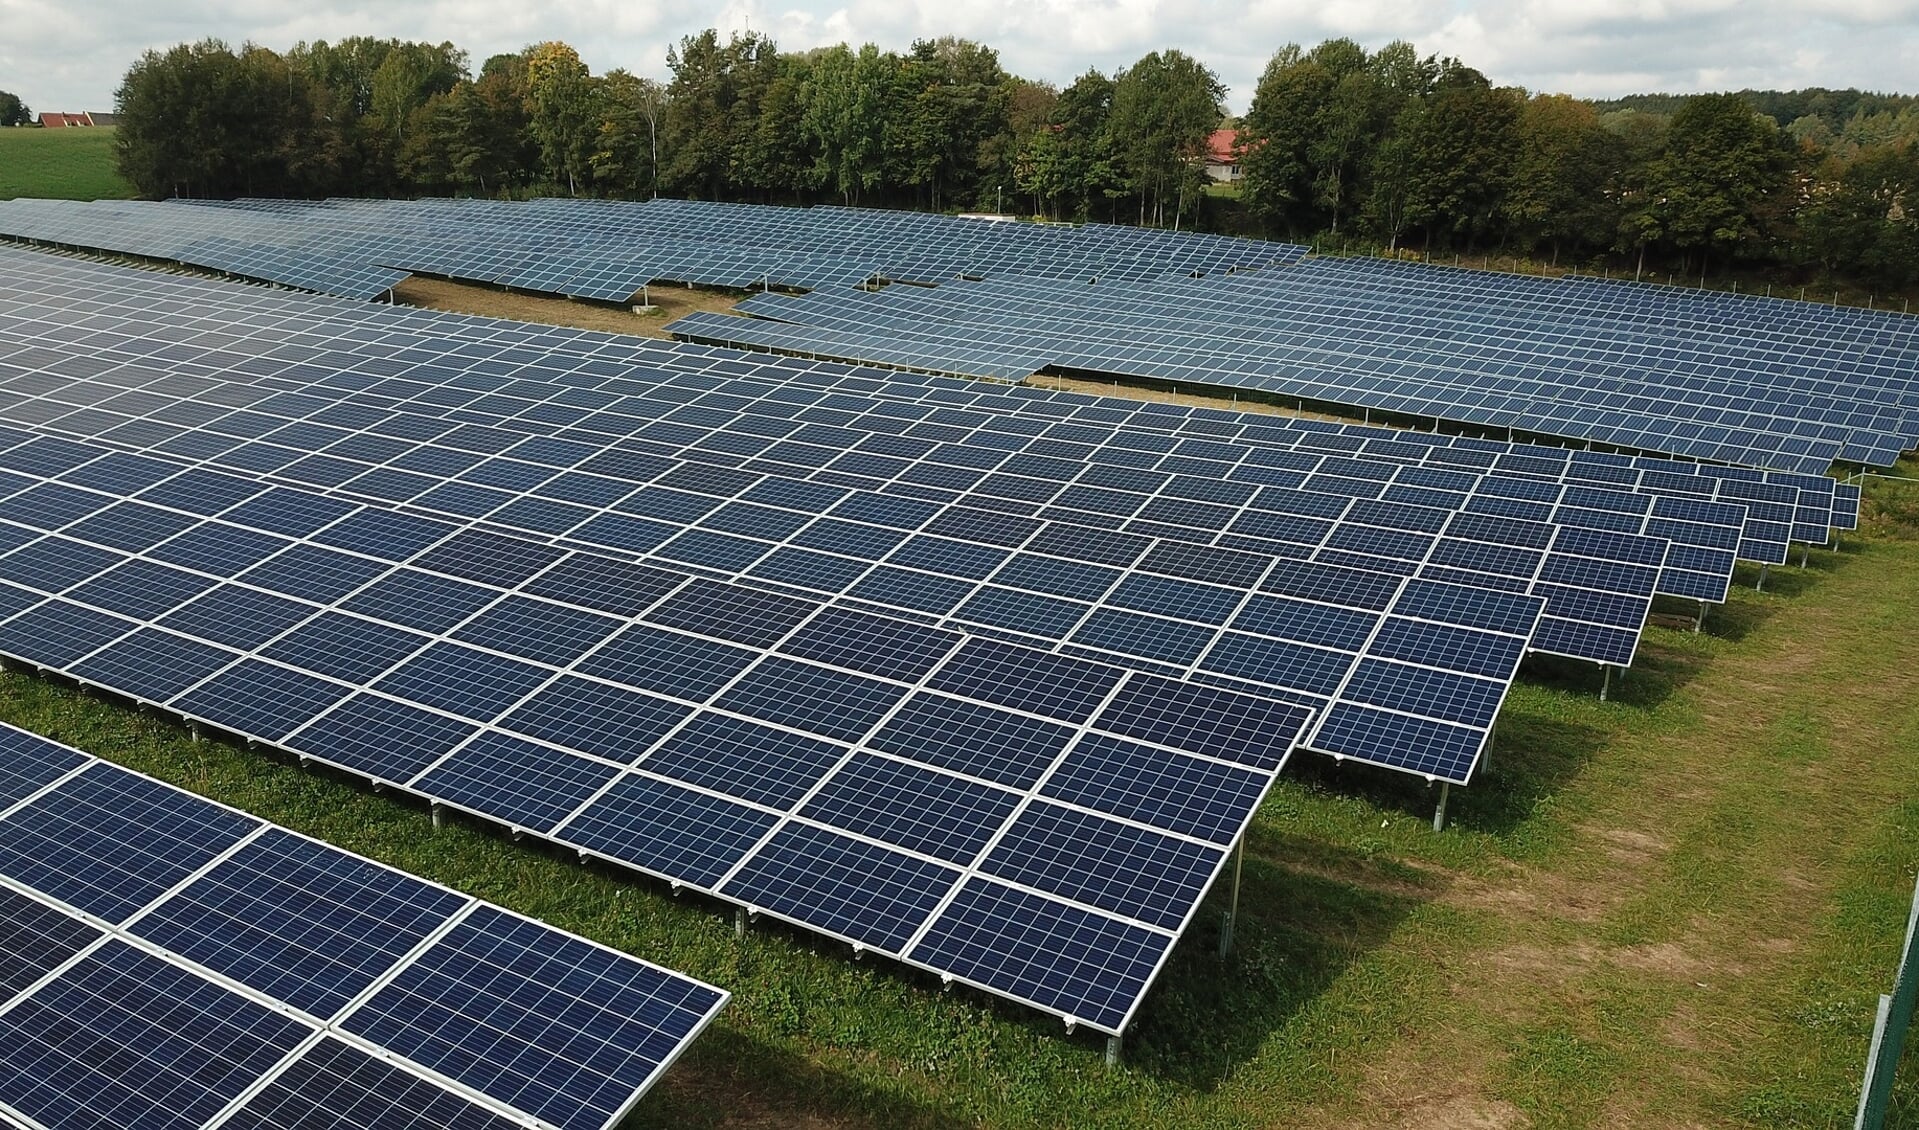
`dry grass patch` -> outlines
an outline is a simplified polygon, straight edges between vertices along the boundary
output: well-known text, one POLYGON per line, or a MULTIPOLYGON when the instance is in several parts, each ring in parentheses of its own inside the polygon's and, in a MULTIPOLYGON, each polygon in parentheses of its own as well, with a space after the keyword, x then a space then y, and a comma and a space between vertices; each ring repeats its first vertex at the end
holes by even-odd
POLYGON ((638 314, 629 307, 534 294, 414 275, 394 289, 398 303, 431 309, 644 337, 667 338, 664 327, 676 319, 695 312, 731 312, 743 295, 674 285, 661 285, 650 288, 647 295, 656 309, 638 314))

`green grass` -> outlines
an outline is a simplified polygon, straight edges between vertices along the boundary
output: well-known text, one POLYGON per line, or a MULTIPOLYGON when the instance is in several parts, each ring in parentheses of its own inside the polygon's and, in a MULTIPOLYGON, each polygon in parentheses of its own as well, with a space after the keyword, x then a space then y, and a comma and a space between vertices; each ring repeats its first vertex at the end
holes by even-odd
MULTIPOLYGON (((1849 1124, 1877 994, 1889 990, 1919 851, 1919 543, 1881 536, 1774 574, 1763 595, 1744 582, 1701 634, 1649 628, 1640 660, 1603 704, 1590 666, 1531 663, 1502 715, 1490 774, 1452 796, 1452 824, 1438 835, 1429 828, 1436 792, 1412 778, 1302 757, 1281 779, 1249 834, 1234 954, 1216 957, 1220 892, 1205 906, 1146 1003, 1118 1071, 1101 1065, 1101 1042, 1031 1012, 868 957, 798 930, 760 924, 738 941, 724 907, 456 820, 433 830, 421 805, 245 748, 192 741, 172 722, 38 676, 0 674, 0 717, 342 845, 733 989, 733 1005, 639 1110, 636 1123, 689 1128, 726 1125, 1193 1127, 1527 1121, 1540 1126, 1673 1125, 1836 1126, 1849 1124)), ((1919 1127, 1919 1073, 1909 1061, 1896 1098, 1895 1126, 1919 1127)))
POLYGON ((0 129, 0 199, 27 197, 83 200, 132 198, 134 190, 116 171, 113 145, 114 129, 105 127, 49 129, 27 128, 0 129))

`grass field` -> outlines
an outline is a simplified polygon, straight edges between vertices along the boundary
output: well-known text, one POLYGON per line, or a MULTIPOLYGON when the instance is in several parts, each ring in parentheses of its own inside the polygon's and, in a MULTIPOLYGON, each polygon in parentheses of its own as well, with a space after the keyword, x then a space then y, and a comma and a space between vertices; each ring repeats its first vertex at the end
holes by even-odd
MULTIPOLYGON (((0 717, 226 802, 732 988, 735 1002, 637 1114, 637 1124, 680 1126, 1541 1127, 1849 1125, 1877 993, 1888 991, 1919 857, 1919 546, 1914 499, 1885 495, 1874 531, 1752 590, 1752 574, 1700 633, 1649 628, 1639 662, 1604 704, 1591 667, 1530 667, 1501 718, 1490 776, 1453 796, 1451 826, 1431 832, 1432 792, 1410 779, 1305 757, 1285 774, 1251 831, 1234 955, 1215 957, 1217 905, 1205 910, 1148 1001, 1119 1070, 1103 1068, 1097 1039, 1065 1037, 1056 1022, 842 950, 807 933, 760 925, 739 941, 723 909, 457 821, 433 830, 422 806, 238 747, 191 743, 175 723, 31 675, 0 675, 0 717)), ((1919 1070, 1907 1063, 1893 1124, 1919 1127, 1919 1070)))
POLYGON ((54 129, 14 128, 0 129, 0 199, 31 197, 83 200, 132 198, 134 189, 115 172, 112 128, 93 127, 54 129))

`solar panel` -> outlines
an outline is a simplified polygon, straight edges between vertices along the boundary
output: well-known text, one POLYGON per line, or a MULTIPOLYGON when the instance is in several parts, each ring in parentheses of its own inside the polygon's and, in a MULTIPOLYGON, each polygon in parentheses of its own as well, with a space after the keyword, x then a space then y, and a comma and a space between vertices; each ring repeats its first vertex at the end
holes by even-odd
POLYGON ((0 947, 0 1114, 47 1126, 112 1125, 196 1128, 208 1124, 293 1127, 331 1118, 366 1126, 431 1117, 436 1125, 480 1128, 527 1124, 593 1128, 615 1125, 724 1005, 727 993, 198 798, 7 725, 0 728, 0 779, 18 782, 0 806, 0 935, 21 945, 0 947))

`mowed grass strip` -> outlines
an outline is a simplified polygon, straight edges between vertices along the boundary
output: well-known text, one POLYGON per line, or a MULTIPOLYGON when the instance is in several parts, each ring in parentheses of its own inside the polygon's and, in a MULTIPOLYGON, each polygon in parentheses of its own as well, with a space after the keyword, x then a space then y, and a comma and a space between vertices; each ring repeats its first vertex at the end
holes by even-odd
MULTIPOLYGON (((1377 1126, 1843 1125, 1849 1120, 1877 994, 1888 990, 1919 853, 1919 545, 1891 529, 1773 576, 1766 594, 1742 586, 1700 633, 1651 629, 1637 664, 1603 704, 1592 667, 1531 663, 1502 716, 1489 775, 1452 795, 1452 824, 1440 835, 1429 830, 1435 791, 1410 778, 1303 757, 1281 780, 1249 836, 1234 954, 1215 955, 1224 891, 1215 891, 1146 1004, 1119 1071, 1102 1067, 1098 1039, 1065 1036, 1057 1022, 870 958, 801 931, 758 925, 737 941, 723 907, 458 820, 433 830, 422 805, 227 743, 193 744, 174 722, 37 676, 0 675, 0 717, 258 814, 731 988, 735 1003, 638 1112, 639 1126, 1377 1126)), ((1919 1075, 1907 1066, 1895 1124, 1914 1125, 1919 1075)))
POLYGON ((55 128, 0 128, 0 200, 21 197, 80 200, 133 198, 134 188, 119 175, 115 166, 114 143, 115 130, 111 127, 55 128))

